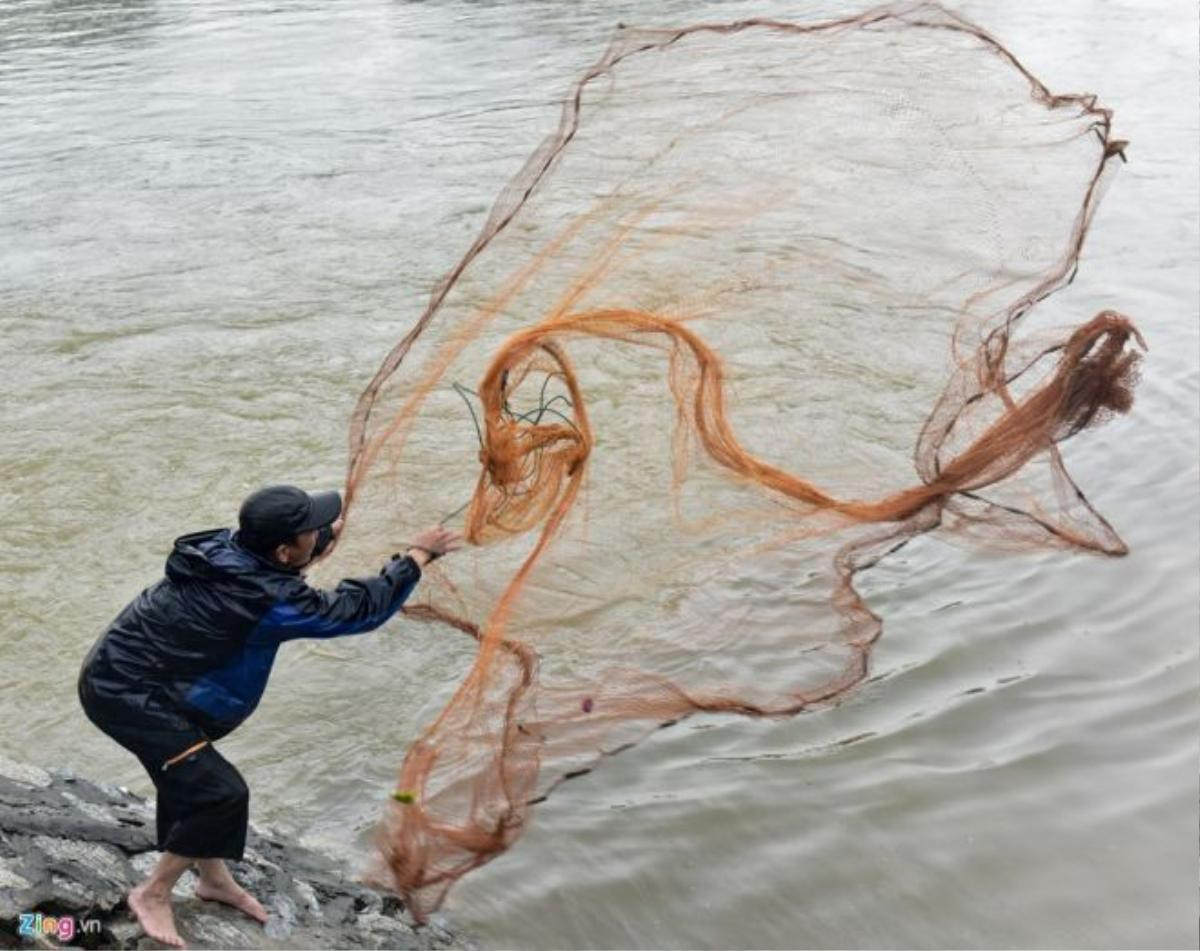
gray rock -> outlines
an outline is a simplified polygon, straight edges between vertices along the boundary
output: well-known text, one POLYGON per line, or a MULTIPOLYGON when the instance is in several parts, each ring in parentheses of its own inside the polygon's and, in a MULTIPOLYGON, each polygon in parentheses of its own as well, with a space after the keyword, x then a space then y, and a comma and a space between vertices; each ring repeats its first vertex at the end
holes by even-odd
POLYGON ((119 824, 115 815, 107 808, 94 802, 90 802, 75 795, 71 791, 63 790, 63 796, 72 803, 85 815, 99 822, 111 825, 119 824))
POLYGON ((188 908, 189 914, 179 916, 178 926, 182 937, 191 947, 224 948, 249 948, 255 946, 248 941, 247 929, 237 921, 231 920, 228 916, 188 908))
POLYGON ((113 947, 122 948, 131 948, 136 947, 139 938, 144 937, 144 933, 138 923, 131 919, 114 921, 109 928, 109 934, 113 947))
POLYGON ((26 908, 18 901, 17 896, 25 893, 33 888, 33 882, 18 872, 19 864, 15 859, 0 859, 0 919, 7 920, 13 918, 26 908))
POLYGON ((19 889, 17 890, 31 888, 31 883, 22 877, 13 870, 14 863, 7 860, 0 860, 0 888, 19 889))
POLYGON ((306 882, 296 878, 293 883, 297 894, 304 905, 313 916, 318 918, 322 917, 322 912, 319 901, 315 892, 311 886, 306 882))
MULTIPOLYGON (((60 947, 54 936, 40 936, 34 940, 18 935, 19 915, 24 912, 74 917, 81 930, 73 943, 102 948, 157 948, 131 916, 124 900, 130 888, 148 875, 158 859, 153 840, 154 812, 151 804, 119 787, 89 782, 73 774, 21 764, 0 756, 0 948, 60 947)), ((270 916, 265 927, 230 908, 195 897, 195 873, 186 872, 174 889, 177 926, 190 948, 385 948, 402 949, 469 948, 474 945, 440 916, 431 927, 415 926, 395 896, 384 895, 350 879, 336 860, 288 841, 281 832, 252 827, 244 860, 230 865, 235 878, 260 899, 270 916)))
POLYGON ((359 915, 358 926, 369 936, 375 947, 412 951, 420 946, 411 929, 397 919, 377 914, 359 915))

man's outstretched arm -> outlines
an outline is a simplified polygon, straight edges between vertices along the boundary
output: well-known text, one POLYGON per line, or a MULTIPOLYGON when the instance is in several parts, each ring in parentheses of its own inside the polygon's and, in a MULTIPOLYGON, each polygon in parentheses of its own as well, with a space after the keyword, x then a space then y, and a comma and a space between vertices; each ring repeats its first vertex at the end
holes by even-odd
POLYGON ((292 596, 272 607, 258 625, 257 636, 281 641, 304 637, 331 638, 370 631, 382 625, 400 609, 420 579, 423 567, 430 560, 458 547, 459 535, 441 528, 434 528, 420 534, 404 556, 397 555, 383 567, 377 576, 344 580, 332 591, 324 591, 298 583, 292 596))

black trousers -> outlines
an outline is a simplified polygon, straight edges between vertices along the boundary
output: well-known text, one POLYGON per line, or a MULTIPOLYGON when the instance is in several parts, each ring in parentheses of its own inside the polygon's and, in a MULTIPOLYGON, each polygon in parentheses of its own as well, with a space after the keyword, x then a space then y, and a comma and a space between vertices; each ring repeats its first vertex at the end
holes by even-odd
POLYGON ((158 850, 192 858, 221 858, 239 860, 243 857, 248 825, 249 790, 241 774, 210 743, 225 733, 203 730, 167 699, 139 689, 126 696, 114 696, 94 690, 84 672, 79 681, 79 696, 87 717, 101 730, 138 758, 156 787, 156 826, 158 850), (181 753, 199 747, 181 758, 181 753))

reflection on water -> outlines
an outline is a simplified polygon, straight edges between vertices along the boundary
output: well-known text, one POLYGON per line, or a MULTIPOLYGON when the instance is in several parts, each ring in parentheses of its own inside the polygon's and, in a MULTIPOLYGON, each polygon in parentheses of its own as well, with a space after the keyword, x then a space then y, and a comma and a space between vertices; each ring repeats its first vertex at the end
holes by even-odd
MULTIPOLYGON (((472 240, 494 195, 558 118, 553 100, 597 53, 615 20, 677 22, 796 11, 755 4, 408 3, 350 0, 332 13, 322 4, 8 2, 0 4, 0 386, 5 418, 0 437, 0 664, 15 675, 0 682, 0 749, 8 756, 68 764, 145 789, 137 764, 84 722, 71 688, 78 660, 103 623, 158 571, 173 535, 229 521, 244 493, 265 481, 340 484, 347 417, 359 388, 412 319, 433 282, 472 240)), ((463 884, 449 910, 497 947, 1195 946, 1197 526, 1197 134, 1195 9, 1075 0, 1050 11, 1037 4, 964 4, 962 12, 996 29, 1053 89, 1097 91, 1133 145, 1097 216, 1077 281, 1042 307, 1039 320, 1068 324, 1110 305, 1136 318, 1151 344, 1136 412, 1067 450, 1072 473, 1133 548, 1126 560, 981 554, 926 541, 865 576, 871 606, 889 620, 870 683, 835 710, 782 723, 694 718, 564 788, 541 808, 519 847, 463 884)), ((285 651, 262 709, 225 747, 255 788, 254 814, 342 849, 363 842, 406 745, 445 701, 470 661, 470 645, 398 622, 377 635, 285 651)), ((814 16, 846 5, 805 6, 814 16)))

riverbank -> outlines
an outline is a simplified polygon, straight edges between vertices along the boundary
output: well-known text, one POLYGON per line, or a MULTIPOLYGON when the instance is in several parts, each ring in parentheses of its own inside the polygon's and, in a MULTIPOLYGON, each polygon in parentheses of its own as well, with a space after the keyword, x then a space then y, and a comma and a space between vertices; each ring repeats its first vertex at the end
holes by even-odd
MULTIPOLYGON (((90 781, 69 772, 21 764, 0 756, 0 948, 53 947, 70 944, 93 948, 145 948, 158 946, 147 938, 125 905, 125 895, 155 864, 153 804, 125 789, 90 781)), ((237 880, 260 899, 271 917, 264 927, 231 909, 195 898, 193 873, 186 873, 176 888, 176 916, 180 932, 189 948, 388 948, 425 950, 469 948, 470 942, 437 916, 426 926, 416 926, 397 899, 354 882, 338 862, 252 825, 244 861, 230 864, 237 880)))

